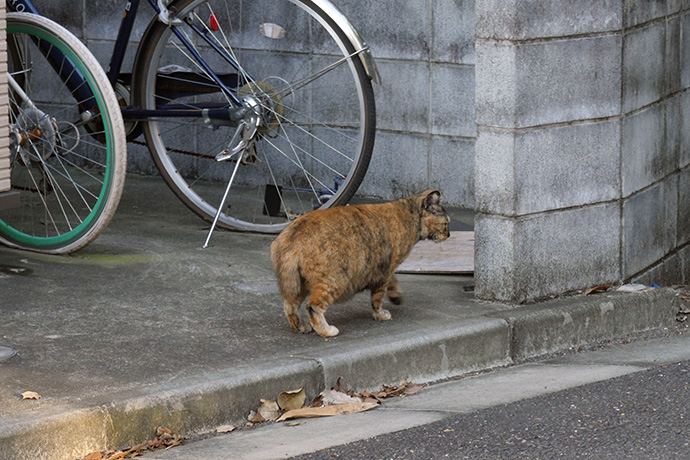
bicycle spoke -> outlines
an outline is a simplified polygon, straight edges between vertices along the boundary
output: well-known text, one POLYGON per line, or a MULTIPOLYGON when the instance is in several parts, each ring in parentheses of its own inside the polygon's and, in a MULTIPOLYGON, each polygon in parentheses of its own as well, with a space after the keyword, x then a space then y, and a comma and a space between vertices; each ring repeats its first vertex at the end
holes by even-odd
MULTIPOLYGON (((234 121, 192 116, 175 120, 161 116, 149 119, 143 126, 147 144, 164 179, 192 210, 210 221, 215 217, 217 205, 234 168, 238 167, 226 205, 219 217, 219 225, 246 230, 277 232, 299 213, 346 202, 357 188, 367 167, 373 145, 374 110, 371 84, 360 62, 361 49, 350 46, 343 31, 324 28, 328 18, 299 0, 256 0, 236 3, 232 0, 181 0, 176 4, 178 16, 186 20, 174 29, 156 24, 145 38, 145 52, 141 53, 132 78, 142 82, 136 103, 144 109, 187 109, 197 111, 216 102, 226 103, 231 111, 234 97, 247 109, 240 125, 234 121), (192 70, 193 76, 182 73, 170 75, 172 85, 195 87, 187 91, 157 91, 158 70, 168 66, 192 70), (222 81, 226 88, 214 92, 205 91, 211 81, 222 81), (233 138, 234 132, 250 133, 247 139, 233 138), (215 156, 231 159, 216 163, 215 156), (190 51, 178 37, 194 48, 190 51), (204 64, 195 61, 197 55, 202 57, 204 64)), ((242 116, 241 110, 232 115, 242 116)))

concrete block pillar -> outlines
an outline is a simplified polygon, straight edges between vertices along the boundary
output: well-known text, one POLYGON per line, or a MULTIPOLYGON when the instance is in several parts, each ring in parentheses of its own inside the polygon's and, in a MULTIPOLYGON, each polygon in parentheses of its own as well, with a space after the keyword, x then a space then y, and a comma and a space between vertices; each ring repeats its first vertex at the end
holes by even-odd
POLYGON ((476 0, 476 110, 477 132, 475 175, 476 218, 475 293, 479 298, 521 303, 598 284, 630 281, 665 284, 690 282, 690 178, 690 60, 684 58, 690 50, 690 6, 687 2, 632 0, 476 0))
POLYGON ((622 1, 578 0, 477 0, 476 77, 476 109, 477 133, 475 169, 475 191, 477 214, 475 221, 475 293, 478 298, 512 302, 524 302, 602 282, 613 282, 621 278, 621 183, 620 166, 623 15, 622 1))

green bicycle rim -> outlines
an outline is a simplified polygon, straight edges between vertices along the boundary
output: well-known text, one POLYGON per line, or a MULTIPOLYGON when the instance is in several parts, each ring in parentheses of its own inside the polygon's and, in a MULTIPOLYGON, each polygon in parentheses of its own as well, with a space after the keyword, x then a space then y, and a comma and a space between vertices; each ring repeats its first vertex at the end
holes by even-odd
MULTIPOLYGON (((111 130, 105 129, 106 161, 107 167, 103 185, 96 204, 93 209, 82 223, 70 231, 60 235, 48 237, 41 237, 27 234, 15 229, 0 219, 0 231, 10 240, 23 247, 46 250, 63 247, 78 239, 86 233, 93 227, 104 208, 111 189, 113 170, 112 134, 111 130)), ((56 46, 75 66, 83 75, 90 88, 96 87, 95 80, 89 71, 83 65, 81 61, 59 37, 49 34, 41 28, 31 24, 19 23, 7 23, 7 34, 23 33, 43 39, 56 46)), ((103 110, 105 104, 101 94, 93 94, 104 120, 104 126, 110 125, 110 116, 107 110, 103 110)))

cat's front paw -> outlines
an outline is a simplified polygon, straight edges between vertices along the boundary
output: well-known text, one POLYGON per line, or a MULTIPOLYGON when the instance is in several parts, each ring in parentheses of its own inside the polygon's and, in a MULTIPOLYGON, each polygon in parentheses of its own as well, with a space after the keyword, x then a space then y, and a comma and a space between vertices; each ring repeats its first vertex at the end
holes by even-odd
POLYGON ((374 310, 373 315, 374 319, 381 321, 385 321, 393 319, 391 314, 388 310, 382 309, 377 312, 375 311, 374 310))

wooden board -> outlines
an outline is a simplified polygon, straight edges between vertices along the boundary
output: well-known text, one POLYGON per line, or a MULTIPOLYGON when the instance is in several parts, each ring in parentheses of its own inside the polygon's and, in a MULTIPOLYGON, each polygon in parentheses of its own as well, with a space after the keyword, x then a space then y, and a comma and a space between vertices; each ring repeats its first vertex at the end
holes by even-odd
POLYGON ((451 231, 450 238, 440 243, 435 243, 429 240, 420 241, 413 249, 409 256, 398 268, 397 273, 470 274, 474 272, 474 231, 451 231))

